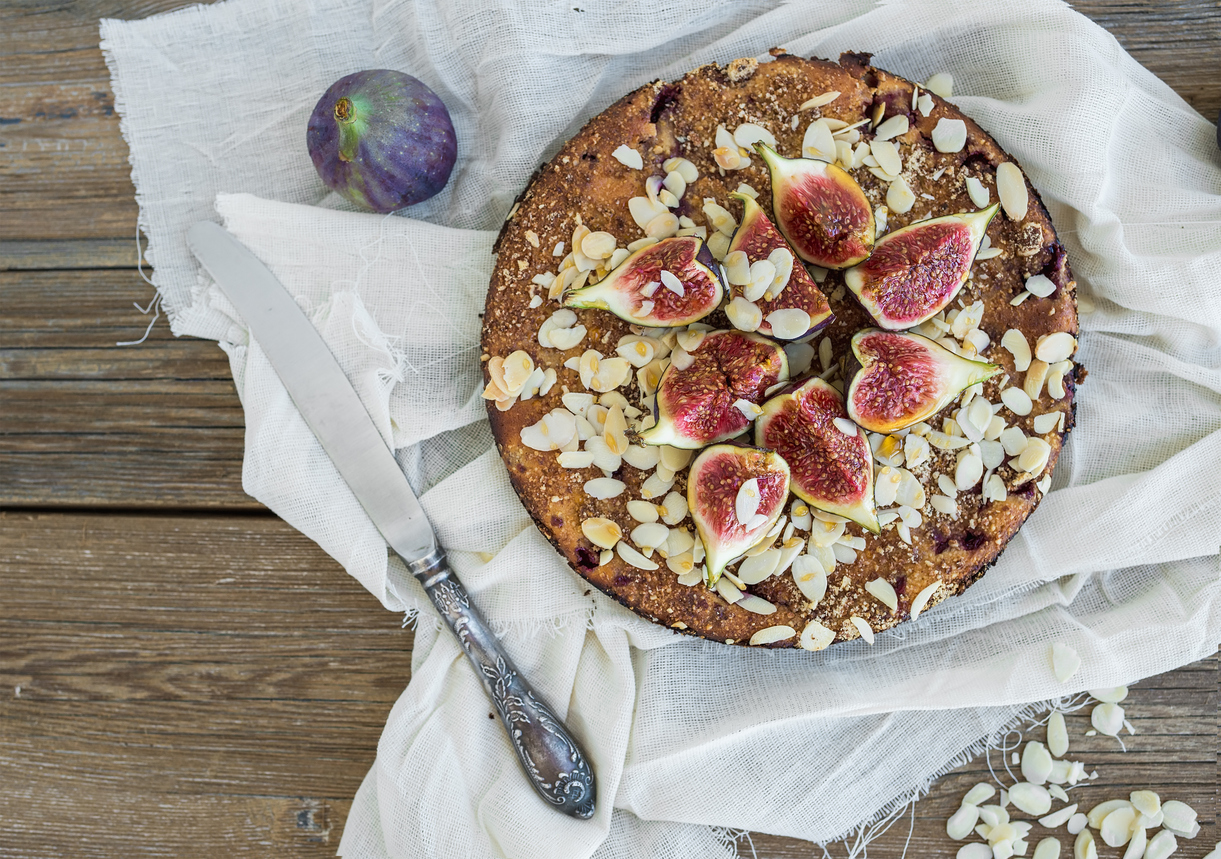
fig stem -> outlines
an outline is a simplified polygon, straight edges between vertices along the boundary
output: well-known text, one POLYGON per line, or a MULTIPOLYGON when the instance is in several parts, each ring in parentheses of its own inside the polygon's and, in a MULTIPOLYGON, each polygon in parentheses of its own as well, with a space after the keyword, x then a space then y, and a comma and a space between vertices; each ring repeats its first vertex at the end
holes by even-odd
POLYGON ((349 97, 345 96, 336 101, 333 113, 338 126, 339 138, 339 149, 338 156, 341 161, 349 162, 355 159, 359 143, 359 135, 356 129, 356 106, 349 97))

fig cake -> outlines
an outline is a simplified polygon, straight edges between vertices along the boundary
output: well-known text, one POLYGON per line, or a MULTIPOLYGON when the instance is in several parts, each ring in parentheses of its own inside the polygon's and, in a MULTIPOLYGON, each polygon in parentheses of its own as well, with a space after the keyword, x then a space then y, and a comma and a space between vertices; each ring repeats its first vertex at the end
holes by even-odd
POLYGON ((985 572, 1042 498, 1074 415, 1074 394, 1085 373, 1073 360, 1078 332, 1074 280, 1046 210, 1019 165, 951 102, 945 75, 919 85, 873 66, 869 54, 846 53, 836 62, 798 57, 774 48, 769 59, 704 65, 676 81, 645 84, 592 119, 534 174, 502 226, 483 322, 481 358, 490 423, 513 485, 540 530, 580 576, 641 616, 684 632, 729 644, 818 649, 892 628, 967 588, 985 572))

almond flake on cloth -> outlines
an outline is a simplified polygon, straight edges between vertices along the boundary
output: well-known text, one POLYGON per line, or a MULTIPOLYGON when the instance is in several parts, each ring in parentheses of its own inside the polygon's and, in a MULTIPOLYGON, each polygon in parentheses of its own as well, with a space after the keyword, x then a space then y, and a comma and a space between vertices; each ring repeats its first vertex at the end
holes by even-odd
MULTIPOLYGON (((1221 279, 1221 181, 1210 124, 1120 49, 1104 30, 1055 0, 1006 5, 972 0, 947 17, 939 0, 883 4, 704 4, 681 0, 644 15, 618 7, 505 6, 494 13, 471 0, 390 0, 375 7, 338 0, 234 0, 128 22, 102 20, 101 35, 158 289, 174 333, 216 339, 227 354, 246 420, 243 488, 321 546, 391 612, 415 619, 411 679, 390 714, 368 774, 354 798, 337 852, 346 857, 733 858, 725 827, 824 841, 865 833, 866 824, 904 808, 934 774, 998 741, 1028 706, 1077 691, 1127 683, 1210 655, 1221 638, 1221 498, 1205 479, 1221 458, 1221 318, 1211 300, 1221 279), (479 333, 496 232, 549 148, 627 92, 726 56, 729 43, 761 58, 775 44, 802 56, 835 56, 846 46, 866 46, 882 66, 916 81, 949 72, 969 114, 1007 148, 1014 168, 982 185, 1015 222, 1032 206, 1024 182, 1075 216, 1060 235, 1070 261, 1090 271, 1075 287, 1083 313, 1077 338, 1026 343, 1030 361, 1079 360, 1090 372, 1077 392, 1076 424, 1038 510, 986 575, 963 594, 923 609, 917 622, 862 642, 827 646, 828 628, 806 623, 766 651, 695 640, 631 614, 574 575, 524 513, 487 429, 479 333), (523 779, 480 682, 417 583, 396 561, 307 428, 242 320, 201 273, 181 237, 200 219, 218 220, 266 263, 312 317, 413 483, 453 566, 523 672, 584 742, 596 766, 601 801, 592 821, 578 823, 545 807, 523 779), (322 186, 304 155, 303 125, 316 99, 335 80, 356 68, 398 68, 427 82, 449 106, 459 142, 459 167, 439 195, 393 217, 358 213, 322 186), (809 763, 830 760, 861 778, 807 784, 798 797, 773 774, 792 765, 795 747, 809 763), (1078 671, 1061 683, 1049 665, 1053 640, 1080 654, 1078 671), (721 795, 753 800, 713 804, 691 785, 715 782, 721 795), (928 709, 926 689, 938 688, 937 709, 928 709), (539 51, 540 38, 567 50, 539 51)), ((811 596, 830 601, 842 577, 833 549, 813 545, 792 561, 811 596)), ((734 130, 748 122, 797 141, 816 117, 842 108, 842 95, 790 118, 723 117, 734 130)), ((645 169, 616 165, 640 189, 649 175, 677 172, 690 187, 699 172, 624 137, 645 169)), ((884 190, 893 225, 923 215, 923 203, 901 175, 884 190)), ((555 272, 573 233, 572 222, 533 249, 555 272)), ((590 332, 563 359, 594 350, 637 371, 590 332)), ((947 463, 953 440, 928 432, 932 458, 947 463)), ((745 301, 735 321, 758 328, 760 308, 745 301)), ((629 248, 645 234, 630 221, 614 235, 629 248)), ((694 221, 709 224, 701 199, 684 187, 694 221)), ((936 114, 932 96, 920 94, 915 123, 936 114)), ((656 234, 674 226, 670 211, 651 214, 656 234)), ((557 383, 584 394, 574 372, 559 370, 557 383)), ((734 178, 756 186, 757 157, 734 178)), ((792 108, 823 95, 823 87, 794 97, 792 108)), ((655 504, 678 490, 655 481, 655 504)), ((692 148, 712 171, 711 145, 692 148)), ((987 352, 1007 361, 1011 351, 994 341, 987 352)), ((630 378, 618 369, 598 387, 630 378)))

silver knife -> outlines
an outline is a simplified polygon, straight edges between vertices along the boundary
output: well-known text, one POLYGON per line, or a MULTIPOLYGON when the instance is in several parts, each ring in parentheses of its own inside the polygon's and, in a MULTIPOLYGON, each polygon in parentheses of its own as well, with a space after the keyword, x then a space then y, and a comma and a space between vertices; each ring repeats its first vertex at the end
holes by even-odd
POLYGON ((445 560, 432 529, 405 476, 342 369, 305 313, 268 268, 216 222, 199 222, 186 232, 191 250, 244 319, 305 420, 389 546, 422 585, 474 665, 510 737, 511 743, 533 788, 554 808, 577 819, 589 819, 594 813, 596 788, 592 769, 581 746, 512 664, 445 560))

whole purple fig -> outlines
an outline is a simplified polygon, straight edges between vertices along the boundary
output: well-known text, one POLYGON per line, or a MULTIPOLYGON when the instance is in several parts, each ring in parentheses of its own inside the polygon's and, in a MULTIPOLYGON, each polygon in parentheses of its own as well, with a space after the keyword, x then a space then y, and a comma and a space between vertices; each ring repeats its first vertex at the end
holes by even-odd
POLYGON ((365 70, 345 76, 330 86, 317 104, 308 123, 307 146, 314 165, 325 184, 354 203, 382 214, 418 203, 437 194, 446 183, 456 160, 456 137, 449 113, 438 95, 418 79, 396 70, 365 70))

